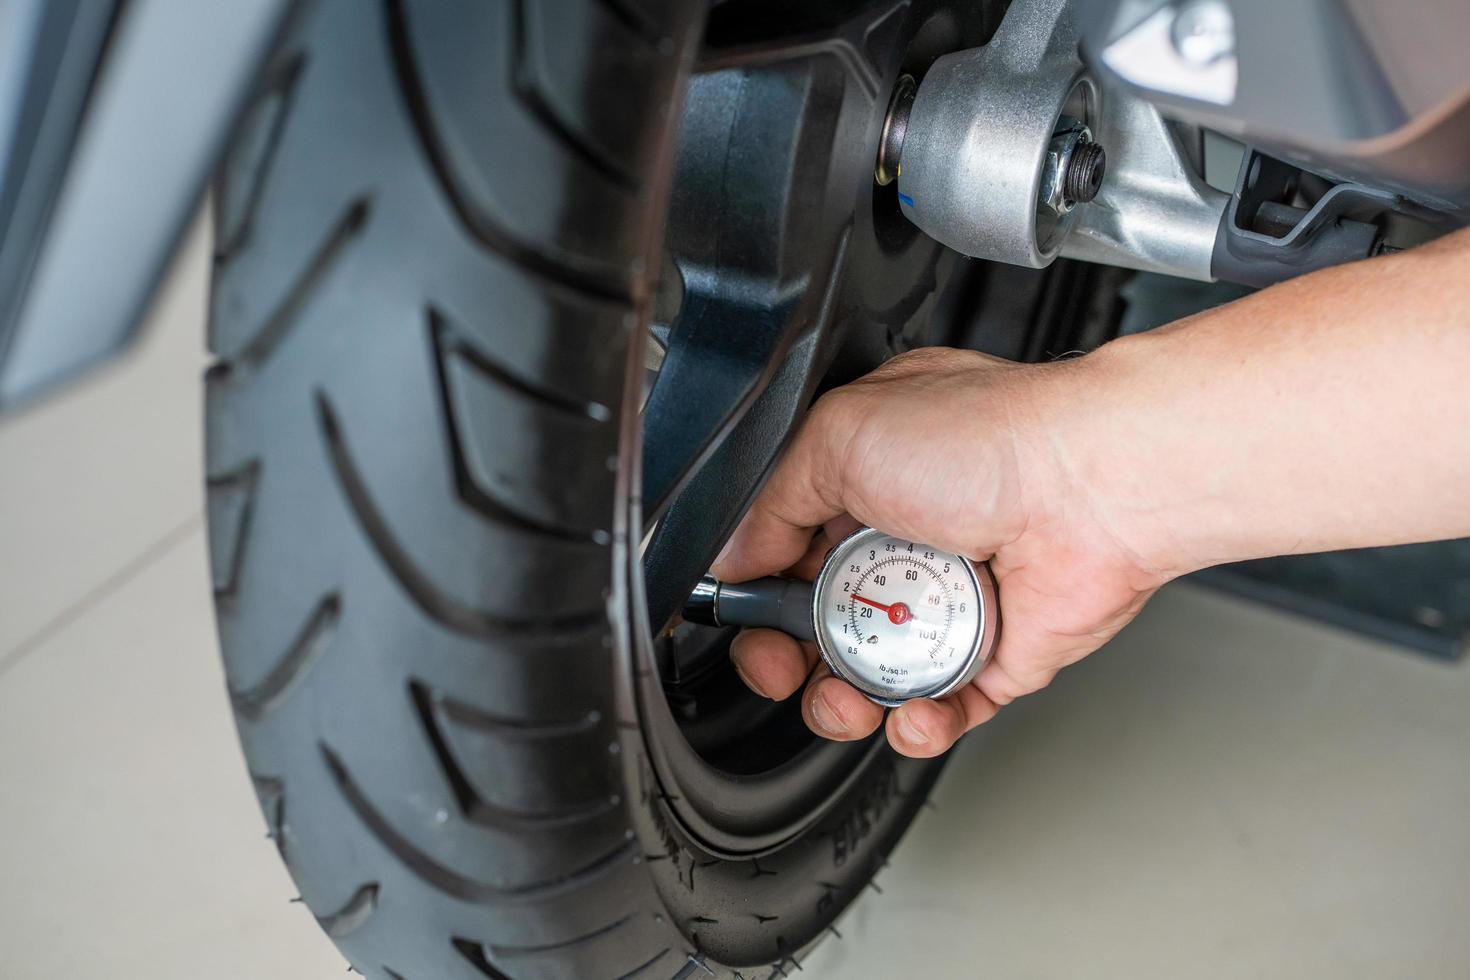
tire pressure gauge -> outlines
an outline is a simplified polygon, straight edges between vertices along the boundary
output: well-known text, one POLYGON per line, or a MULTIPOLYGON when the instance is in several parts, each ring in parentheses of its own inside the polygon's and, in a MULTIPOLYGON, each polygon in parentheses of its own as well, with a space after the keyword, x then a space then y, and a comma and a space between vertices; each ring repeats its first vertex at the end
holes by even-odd
POLYGON ((993 649, 999 628, 996 586, 988 565, 865 527, 844 539, 830 551, 814 584, 774 578, 733 585, 703 580, 684 609, 686 619, 718 625, 771 626, 816 643, 830 670, 880 705, 895 706, 913 698, 941 698, 972 680, 993 649))
POLYGON ((990 568, 956 555, 865 528, 847 537, 830 552, 813 588, 812 612, 816 642, 831 671, 877 702, 892 705, 917 697, 943 697, 971 680, 989 655, 997 632, 997 596, 990 568))

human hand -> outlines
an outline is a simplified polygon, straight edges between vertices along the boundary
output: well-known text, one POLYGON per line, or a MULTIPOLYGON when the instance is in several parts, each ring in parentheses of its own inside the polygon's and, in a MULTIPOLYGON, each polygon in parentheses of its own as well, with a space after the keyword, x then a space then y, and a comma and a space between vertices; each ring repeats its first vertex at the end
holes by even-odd
MULTIPOLYGON (((1042 365, 1015 364, 970 351, 925 348, 899 357, 858 381, 820 399, 712 570, 719 579, 736 582, 781 571, 812 579, 827 549, 860 524, 980 560, 988 559, 999 584, 1002 629, 997 650, 973 682, 942 701, 914 700, 890 712, 885 730, 890 744, 902 754, 925 758, 943 753, 966 731, 992 717, 1001 705, 1046 686, 1058 670, 1097 649, 1131 620, 1151 594, 1171 576, 1136 552, 1114 511, 1080 476, 1088 469, 1069 437, 1069 417, 1088 410, 1077 380, 1087 369, 1082 360, 1042 365)), ((815 648, 771 629, 741 632, 730 648, 737 670, 755 692, 781 701, 808 680, 801 709, 813 732, 838 741, 867 737, 883 721, 884 710, 820 666, 815 648)))

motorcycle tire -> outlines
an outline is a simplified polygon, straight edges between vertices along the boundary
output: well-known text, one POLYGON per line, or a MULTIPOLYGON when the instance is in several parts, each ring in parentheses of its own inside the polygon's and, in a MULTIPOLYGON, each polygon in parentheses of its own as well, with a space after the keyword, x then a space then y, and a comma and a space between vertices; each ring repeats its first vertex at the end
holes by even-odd
MULTIPOLYGON (((840 788, 811 801, 796 833, 741 841, 738 829, 714 842, 691 826, 661 766, 671 737, 643 649, 636 518, 640 388, 680 103, 702 26, 703 6, 674 0, 544 0, 492 3, 324 0, 295 17, 247 112, 216 184, 216 253, 206 382, 209 539, 219 634, 240 737, 269 831, 309 910, 359 973, 372 978, 752 977, 787 973, 868 883, 923 803, 940 763, 900 759, 876 738, 850 752, 840 788)), ((702 783, 712 808, 750 776, 731 772, 702 783)))

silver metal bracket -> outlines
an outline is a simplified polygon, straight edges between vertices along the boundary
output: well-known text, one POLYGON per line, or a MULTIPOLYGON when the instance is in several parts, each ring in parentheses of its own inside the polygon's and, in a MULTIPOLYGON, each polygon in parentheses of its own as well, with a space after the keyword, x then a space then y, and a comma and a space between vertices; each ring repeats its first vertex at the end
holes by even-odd
POLYGON ((1187 160, 1177 136, 1153 105, 1124 91, 1100 91, 1079 57, 1073 12, 1076 0, 1015 0, 989 45, 940 58, 926 74, 905 114, 900 154, 889 146, 883 163, 896 172, 902 212, 926 233, 967 256, 1038 268, 1048 265, 1057 255, 1207 281, 1228 195, 1208 186, 1187 160), (1083 166, 1073 166, 1081 145, 1089 147, 1083 166), (1094 167, 1091 181, 1083 178, 1087 163, 1094 167))
POLYGON ((1052 262, 1084 207, 1057 209, 1043 201, 1044 166, 1063 115, 1092 130, 1099 114, 1099 92, 1079 61, 1071 0, 1019 0, 1013 3, 989 45, 941 57, 928 71, 913 102, 898 171, 899 200, 905 214, 930 236, 969 256, 1040 268, 1052 262))
POLYGON ((1186 159, 1178 138, 1152 104, 1126 93, 1109 91, 1099 125, 1098 137, 1109 149, 1109 172, 1096 198, 1082 212, 1059 252, 1065 257, 1212 282, 1212 257, 1229 195, 1206 184, 1186 159))

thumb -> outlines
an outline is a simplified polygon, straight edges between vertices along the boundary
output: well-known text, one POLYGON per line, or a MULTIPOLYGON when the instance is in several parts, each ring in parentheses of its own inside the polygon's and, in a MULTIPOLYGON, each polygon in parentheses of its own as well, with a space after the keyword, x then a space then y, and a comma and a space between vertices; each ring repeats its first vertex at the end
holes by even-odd
POLYGON ((808 551, 815 528, 844 513, 839 475, 842 445, 834 445, 829 411, 823 410, 823 400, 817 403, 736 530, 712 566, 713 573, 723 581, 741 581, 778 572, 796 563, 808 551))

